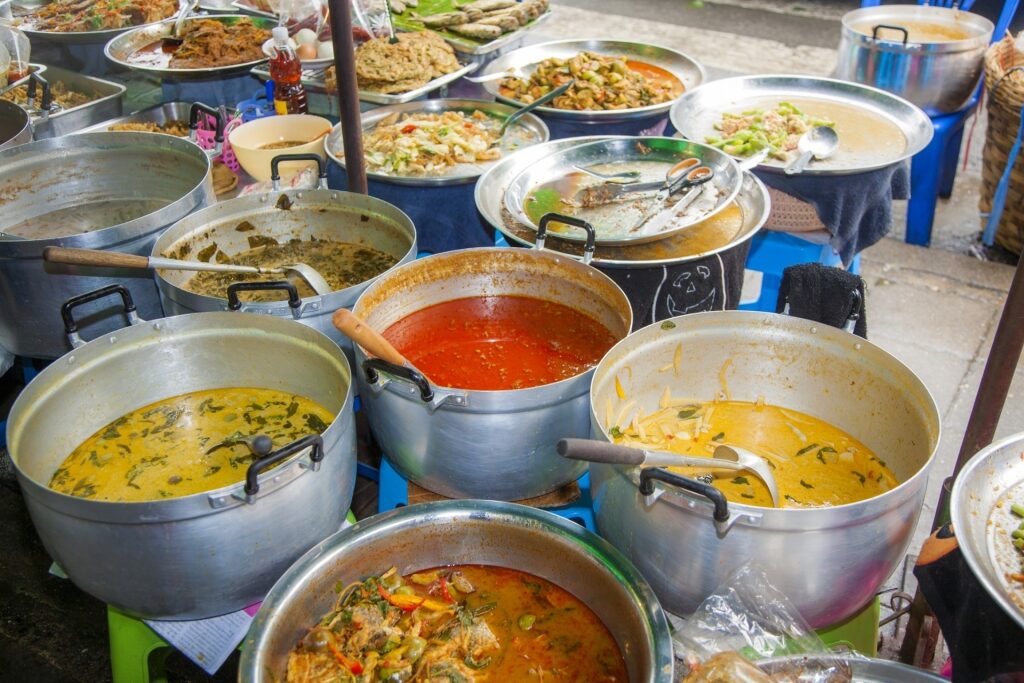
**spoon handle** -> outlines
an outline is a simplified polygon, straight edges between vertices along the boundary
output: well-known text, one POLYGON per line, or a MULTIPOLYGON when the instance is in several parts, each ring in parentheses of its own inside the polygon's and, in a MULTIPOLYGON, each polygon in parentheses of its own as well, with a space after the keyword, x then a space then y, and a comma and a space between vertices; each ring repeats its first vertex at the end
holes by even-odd
POLYGON ((534 101, 511 114, 504 122, 499 130, 499 136, 503 135, 512 124, 534 109, 544 105, 565 93, 574 84, 575 80, 573 79, 546 94, 534 101))
POLYGON ((372 355, 399 366, 406 367, 412 367, 409 361, 377 331, 370 327, 360 318, 347 309, 341 308, 334 313, 332 321, 336 328, 362 347, 372 355))
POLYGON ((785 175, 794 175, 802 173, 811 159, 813 155, 812 151, 802 152, 798 158, 785 168, 785 175))

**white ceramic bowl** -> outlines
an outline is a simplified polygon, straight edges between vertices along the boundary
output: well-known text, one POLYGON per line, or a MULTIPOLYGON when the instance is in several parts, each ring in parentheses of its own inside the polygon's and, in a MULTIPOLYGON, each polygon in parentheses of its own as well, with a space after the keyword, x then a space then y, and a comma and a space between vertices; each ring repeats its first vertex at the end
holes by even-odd
MULTIPOLYGON (((287 154, 314 153, 326 160, 324 145, 325 135, 333 126, 326 118, 305 114, 296 114, 265 117, 245 123, 229 133, 229 142, 240 165, 251 176, 261 182, 271 180, 271 160, 276 156, 287 154), (264 149, 267 145, 285 141, 308 141, 303 144, 279 149, 264 149)), ((282 178, 288 178, 313 165, 312 162, 286 162, 279 165, 282 178)))

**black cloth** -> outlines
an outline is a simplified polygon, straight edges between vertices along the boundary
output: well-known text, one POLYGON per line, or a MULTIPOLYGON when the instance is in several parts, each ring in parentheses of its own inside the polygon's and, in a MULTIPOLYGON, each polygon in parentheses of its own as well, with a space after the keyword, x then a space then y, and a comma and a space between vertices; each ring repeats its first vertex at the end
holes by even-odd
POLYGON ((839 268, 826 266, 816 263, 792 265, 784 270, 779 292, 776 311, 783 313, 788 302, 789 307, 788 314, 840 328, 844 328, 851 316, 855 314, 857 318, 853 332, 859 336, 867 338, 867 331, 864 282, 861 277, 839 268))
POLYGON ((830 243, 846 265, 860 252, 878 241, 890 231, 892 220, 892 200, 897 199, 908 199, 910 191, 909 162, 903 162, 880 169, 862 173, 831 176, 801 175, 789 176, 776 172, 757 172, 758 177, 769 187, 793 196, 814 206, 820 221, 832 235, 830 243))
POLYGON ((914 570, 922 594, 937 618, 951 655, 954 683, 1024 683, 1024 632, 991 597, 972 573, 957 545, 949 525, 941 528, 926 541, 914 570))

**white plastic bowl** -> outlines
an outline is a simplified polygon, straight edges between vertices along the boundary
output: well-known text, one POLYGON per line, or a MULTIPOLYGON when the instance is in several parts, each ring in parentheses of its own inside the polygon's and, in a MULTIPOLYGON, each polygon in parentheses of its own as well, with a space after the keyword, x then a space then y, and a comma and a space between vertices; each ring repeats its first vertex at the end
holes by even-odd
MULTIPOLYGON (((315 153, 326 160, 324 141, 332 126, 330 121, 322 117, 305 114, 293 114, 267 117, 248 122, 233 130, 229 135, 229 142, 240 165, 249 175, 262 183, 271 179, 271 161, 274 157, 286 154, 315 153), (262 149, 268 145, 277 142, 302 140, 307 143, 280 149, 262 149)), ((285 162, 280 165, 281 178, 288 178, 312 166, 312 162, 285 162)))

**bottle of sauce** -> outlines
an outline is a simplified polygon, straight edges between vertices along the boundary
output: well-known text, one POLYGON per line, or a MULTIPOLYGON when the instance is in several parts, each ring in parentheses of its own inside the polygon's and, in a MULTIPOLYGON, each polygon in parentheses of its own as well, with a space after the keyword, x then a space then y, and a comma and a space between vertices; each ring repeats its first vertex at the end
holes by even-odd
POLYGON ((278 115, 307 113, 307 94, 301 82, 301 62, 288 42, 289 38, 287 27, 279 26, 272 30, 274 45, 274 54, 269 63, 270 76, 274 83, 274 107, 278 115))

